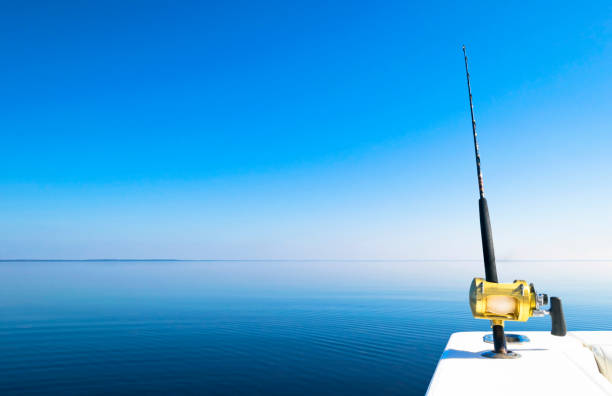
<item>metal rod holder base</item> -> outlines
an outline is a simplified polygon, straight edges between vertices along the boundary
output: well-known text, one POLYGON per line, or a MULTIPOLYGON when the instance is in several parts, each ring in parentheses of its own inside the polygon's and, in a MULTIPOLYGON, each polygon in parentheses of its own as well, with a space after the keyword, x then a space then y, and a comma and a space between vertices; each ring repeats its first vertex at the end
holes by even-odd
POLYGON ((507 351, 506 353, 497 353, 493 351, 489 351, 482 353, 483 354, 481 355, 487 358, 502 359, 513 359, 518 358, 521 356, 519 354, 511 351, 507 351))

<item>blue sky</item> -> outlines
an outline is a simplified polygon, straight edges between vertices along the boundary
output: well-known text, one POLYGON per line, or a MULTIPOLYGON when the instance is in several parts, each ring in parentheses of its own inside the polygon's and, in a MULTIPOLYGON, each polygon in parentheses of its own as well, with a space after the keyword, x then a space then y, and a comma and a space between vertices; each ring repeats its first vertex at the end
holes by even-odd
POLYGON ((108 2, 28 2, 4 6, 1 18, 0 111, 0 258, 366 258, 370 259, 473 258, 481 257, 477 215, 477 192, 461 44, 468 47, 485 182, 498 258, 612 258, 612 159, 612 8, 608 1, 509 3, 493 7, 487 2, 275 2, 108 2))

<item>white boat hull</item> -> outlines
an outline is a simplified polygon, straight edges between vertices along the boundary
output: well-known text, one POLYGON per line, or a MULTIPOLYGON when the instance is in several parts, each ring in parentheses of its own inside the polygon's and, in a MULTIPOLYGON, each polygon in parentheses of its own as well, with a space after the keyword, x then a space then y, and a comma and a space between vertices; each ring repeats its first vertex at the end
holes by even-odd
POLYGON ((490 396, 515 395, 581 395, 612 395, 612 383, 600 371, 605 373, 607 365, 612 361, 611 357, 606 355, 606 351, 612 351, 612 332, 570 332, 566 337, 556 337, 547 332, 519 332, 514 333, 529 337, 530 341, 518 344, 508 344, 508 349, 521 354, 519 359, 494 359, 482 357, 482 353, 492 349, 492 345, 483 341, 484 332, 461 332, 452 334, 439 362, 427 392, 427 396, 468 395, 472 396, 485 395, 490 396))

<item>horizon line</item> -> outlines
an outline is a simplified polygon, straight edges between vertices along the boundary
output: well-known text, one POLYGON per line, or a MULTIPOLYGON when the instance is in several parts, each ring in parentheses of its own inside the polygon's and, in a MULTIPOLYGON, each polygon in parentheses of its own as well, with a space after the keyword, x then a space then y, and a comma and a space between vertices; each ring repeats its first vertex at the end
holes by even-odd
MULTIPOLYGON (((9 259, 0 259, 0 263, 17 262, 242 262, 341 262, 421 262, 426 261, 430 262, 434 261, 443 262, 479 262, 483 259, 382 259, 301 259, 297 258, 287 259, 191 259, 165 258, 99 258, 77 259, 61 259, 57 258, 41 259, 13 258, 9 259)), ((498 259, 495 261, 506 262, 603 262, 612 261, 610 258, 604 259, 598 259, 498 259)))

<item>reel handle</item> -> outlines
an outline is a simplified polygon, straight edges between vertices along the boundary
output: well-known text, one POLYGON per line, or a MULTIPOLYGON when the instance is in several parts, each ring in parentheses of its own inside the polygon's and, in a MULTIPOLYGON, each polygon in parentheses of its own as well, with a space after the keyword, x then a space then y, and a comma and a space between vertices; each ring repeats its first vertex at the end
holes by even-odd
POLYGON ((552 325, 551 334, 557 336, 565 336, 567 332, 565 319, 562 307, 561 299, 557 297, 550 297, 550 314, 552 325))

